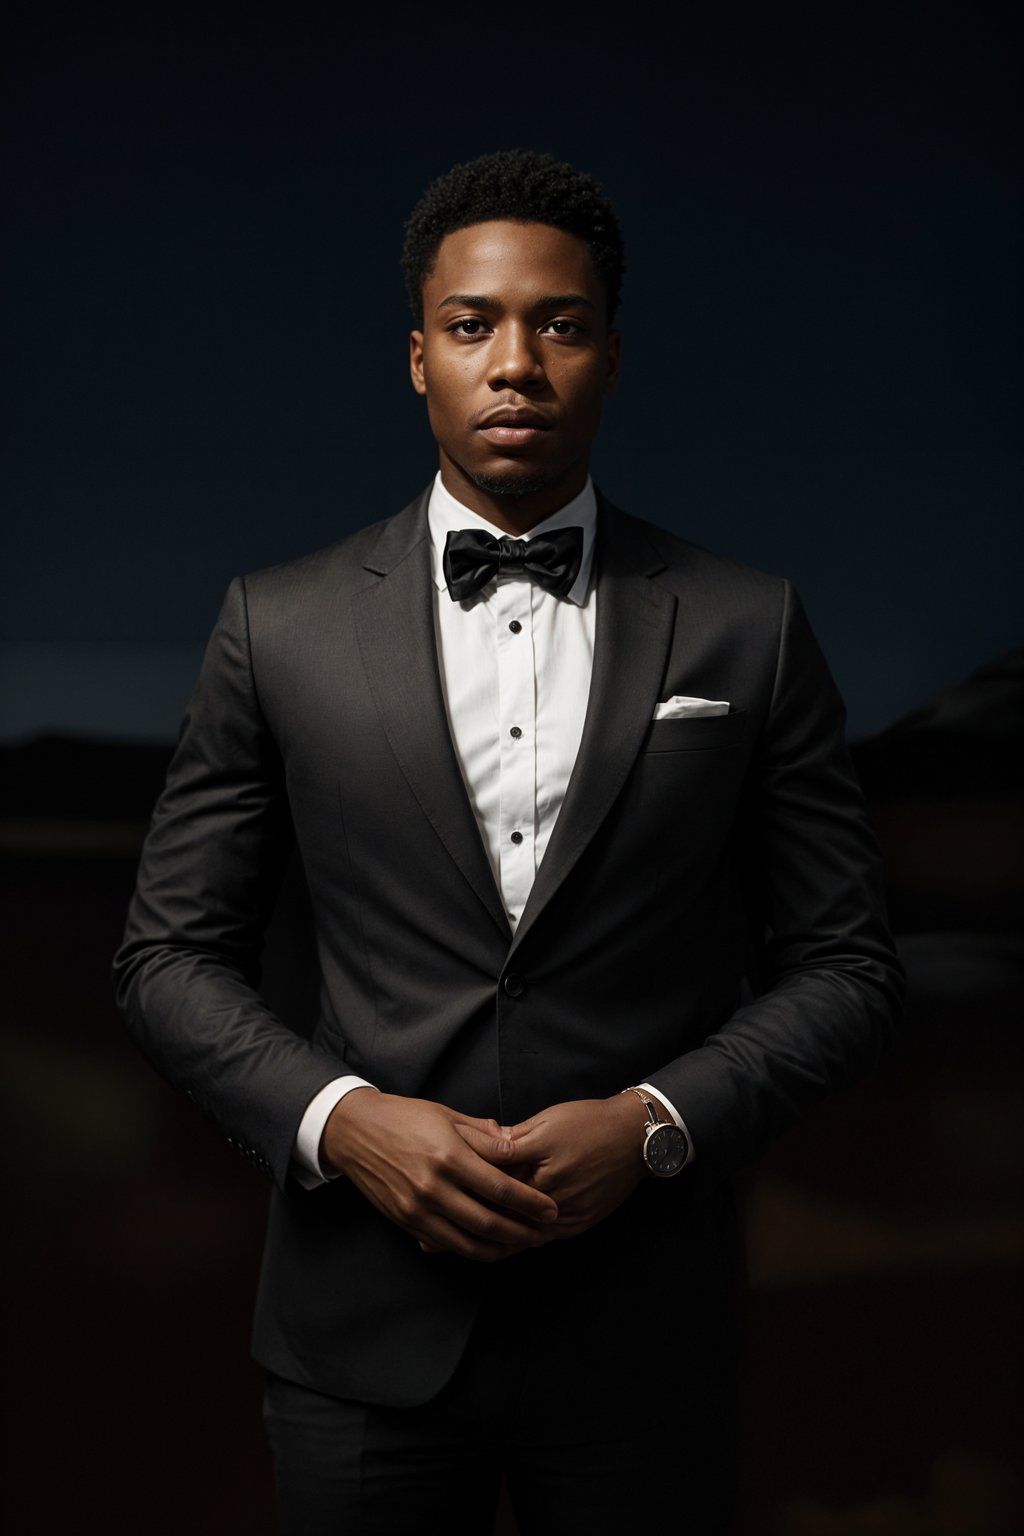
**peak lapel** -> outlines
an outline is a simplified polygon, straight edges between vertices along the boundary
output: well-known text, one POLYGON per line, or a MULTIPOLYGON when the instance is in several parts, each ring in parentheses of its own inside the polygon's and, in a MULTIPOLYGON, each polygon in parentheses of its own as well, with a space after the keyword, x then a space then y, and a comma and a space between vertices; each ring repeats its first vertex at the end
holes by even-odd
POLYGON ((427 509, 429 490, 386 525, 365 566, 381 578, 358 595, 355 620, 362 662, 381 723, 404 776, 442 844, 507 940, 510 929, 450 737, 437 661, 427 509))
POLYGON ((559 815, 513 941, 514 952, 579 859, 622 789, 652 718, 670 646, 676 607, 675 596, 649 578, 665 565, 634 521, 599 496, 600 519, 597 558, 597 612, 593 674, 581 743, 559 815))

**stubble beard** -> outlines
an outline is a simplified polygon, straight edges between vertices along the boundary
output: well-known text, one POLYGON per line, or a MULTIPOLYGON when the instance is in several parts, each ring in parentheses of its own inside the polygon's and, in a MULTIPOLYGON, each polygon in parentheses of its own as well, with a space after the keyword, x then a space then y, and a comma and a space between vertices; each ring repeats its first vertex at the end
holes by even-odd
POLYGON ((471 474, 471 478, 476 486, 485 493, 501 497, 520 498, 535 496, 547 490, 553 482, 553 477, 540 471, 530 474, 507 474, 479 472, 471 474))

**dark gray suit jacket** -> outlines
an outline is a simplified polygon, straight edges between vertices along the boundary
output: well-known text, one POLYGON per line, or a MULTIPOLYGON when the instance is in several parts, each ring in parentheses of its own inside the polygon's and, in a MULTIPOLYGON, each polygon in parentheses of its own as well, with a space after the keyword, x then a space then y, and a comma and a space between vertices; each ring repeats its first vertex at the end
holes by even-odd
POLYGON ((124 944, 115 961, 119 999, 133 1036, 165 1076, 185 1089, 275 1186, 257 1313, 254 1351, 269 1368, 328 1392, 394 1404, 427 1400, 451 1374, 475 1312, 487 1266, 427 1256, 344 1181, 305 1192, 288 1173, 296 1130, 309 1099, 334 1076, 355 1071, 381 1087, 513 1123, 557 1101, 606 1095, 645 1079, 664 1091, 688 1121, 698 1160, 675 1181, 645 1185, 599 1230, 509 1262, 580 1285, 584 1270, 628 1289, 639 1243, 657 1242, 682 1274, 714 1271, 729 1176, 826 1093, 870 1068, 891 1038, 902 981, 885 923, 876 850, 843 742, 843 707, 789 583, 712 555, 599 500, 597 635, 592 685, 577 766, 524 914, 513 939, 450 740, 436 662, 425 492, 403 512, 304 559, 233 582, 216 626, 146 844, 124 944), (319 1021, 309 1041, 271 1013, 259 994, 261 936, 292 847, 300 854, 315 919, 321 978, 319 1021), (676 693, 731 701, 728 716, 651 722, 656 703, 676 693))

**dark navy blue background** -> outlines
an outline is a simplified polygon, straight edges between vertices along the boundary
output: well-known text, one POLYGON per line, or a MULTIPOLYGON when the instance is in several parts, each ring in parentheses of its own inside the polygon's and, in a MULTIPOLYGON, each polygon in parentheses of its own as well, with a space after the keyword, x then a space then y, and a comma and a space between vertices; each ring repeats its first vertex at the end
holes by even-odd
POLYGON ((18 7, 7 63, 3 235, 5 301, 3 731, 12 740, 49 728, 118 736, 171 737, 226 583, 235 572, 289 558, 401 507, 433 474, 434 447, 406 372, 408 318, 398 264, 404 219, 426 183, 454 161, 513 144, 550 150, 596 174, 618 207, 627 234, 623 387, 608 409, 593 468, 600 485, 618 503, 710 546, 796 579, 850 706, 853 733, 873 731, 1018 642, 1020 589, 1020 195, 1011 6, 822 4, 744 12, 724 6, 670 29, 631 6, 612 37, 590 12, 482 9, 394 7, 353 29, 334 5, 138 16, 92 7, 18 7))

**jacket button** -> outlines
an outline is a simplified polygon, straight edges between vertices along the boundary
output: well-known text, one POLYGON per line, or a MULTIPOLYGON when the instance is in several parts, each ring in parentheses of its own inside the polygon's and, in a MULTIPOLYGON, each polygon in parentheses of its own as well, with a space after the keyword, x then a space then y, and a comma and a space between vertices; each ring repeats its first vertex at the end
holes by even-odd
POLYGON ((505 977, 503 985, 506 994, 511 997, 517 997, 521 996, 525 989, 525 982, 523 978, 516 973, 510 973, 505 977))

